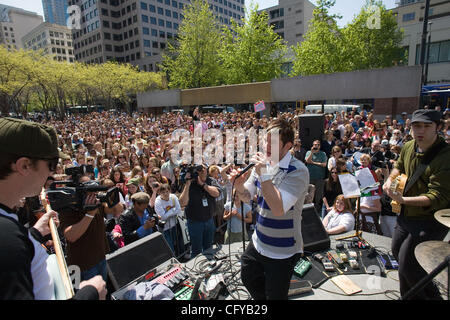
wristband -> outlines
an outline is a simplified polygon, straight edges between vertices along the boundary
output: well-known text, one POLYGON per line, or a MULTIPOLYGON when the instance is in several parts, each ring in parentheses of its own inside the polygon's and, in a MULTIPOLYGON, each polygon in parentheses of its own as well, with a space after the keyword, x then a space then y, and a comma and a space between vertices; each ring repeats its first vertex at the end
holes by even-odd
POLYGON ((90 218, 91 219, 95 218, 94 217, 94 215, 85 214, 85 216, 90 218))

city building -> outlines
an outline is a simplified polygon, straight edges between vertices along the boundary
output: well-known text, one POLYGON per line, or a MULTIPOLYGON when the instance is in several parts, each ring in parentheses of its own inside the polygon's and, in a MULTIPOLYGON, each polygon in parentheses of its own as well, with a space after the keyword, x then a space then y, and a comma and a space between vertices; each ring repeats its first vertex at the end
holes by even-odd
POLYGON ((289 46, 294 46, 303 40, 308 28, 308 23, 313 17, 313 11, 315 7, 309 0, 279 0, 279 4, 262 10, 268 12, 269 24, 273 26, 273 30, 285 40, 289 46))
POLYGON ((68 7, 68 0, 42 0, 45 22, 48 22, 52 24, 56 24, 66 26, 69 15, 67 11, 68 7))
POLYGON ((23 36, 43 22, 43 17, 33 12, 27 11, 22 9, 0 4, 0 43, 9 49, 23 49, 22 41, 21 40, 23 36))
MULTIPOLYGON (((450 83, 450 1, 436 0, 430 0, 428 31, 426 53, 428 50, 428 41, 432 42, 429 48, 428 65, 427 84, 450 83)), ((397 18, 398 26, 404 30, 403 45, 408 54, 408 65, 420 65, 421 46, 425 8, 425 0, 401 0, 396 8, 391 10, 397 18)), ((428 62, 425 55, 425 63, 428 62)))
MULTIPOLYGON (((127 62, 137 66, 143 71, 158 71, 157 65, 161 60, 161 53, 167 47, 167 42, 176 37, 180 25, 183 18, 183 8, 190 1, 182 0, 69 0, 69 5, 79 5, 81 10, 81 30, 73 29, 75 60, 90 63, 101 63, 112 60, 120 62, 127 62)), ((220 23, 231 26, 231 18, 240 21, 244 16, 244 0, 208 0, 210 8, 220 23)))
POLYGON ((54 55, 54 59, 60 61, 74 62, 74 55, 72 37, 72 31, 67 27, 56 24, 52 24, 48 22, 44 22, 32 30, 22 38, 23 47, 28 50, 38 50, 42 49, 45 53, 54 55))

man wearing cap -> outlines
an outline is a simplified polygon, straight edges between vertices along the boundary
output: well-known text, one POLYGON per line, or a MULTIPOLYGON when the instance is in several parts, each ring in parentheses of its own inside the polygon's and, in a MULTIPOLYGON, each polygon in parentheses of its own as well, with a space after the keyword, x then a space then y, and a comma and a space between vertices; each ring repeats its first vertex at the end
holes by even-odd
MULTIPOLYGON (((59 156, 56 133, 53 128, 40 124, 22 120, 9 118, 0 118, 0 125, 0 267, 0 300, 9 299, 50 299, 54 297, 53 279, 47 270, 47 253, 40 244, 46 242, 44 237, 50 233, 49 219, 57 219, 57 213, 53 211, 48 212, 41 217, 33 227, 28 230, 18 222, 18 218, 13 208, 17 206, 22 198, 35 196, 39 194, 50 174, 55 171, 59 156)), ((100 278, 95 278, 88 282, 81 283, 76 298, 86 298, 93 299, 104 298, 106 294, 105 282, 100 278)))
POLYGON ((119 218, 119 224, 121 228, 124 239, 125 245, 129 244, 151 234, 155 226, 154 209, 149 207, 150 197, 146 192, 137 192, 131 196, 133 206, 122 214, 119 218))
MULTIPOLYGON (((443 240, 448 231, 446 227, 437 222, 433 217, 434 213, 441 209, 448 208, 450 199, 450 181, 449 177, 450 171, 450 148, 438 134, 441 118, 438 111, 425 109, 418 109, 413 114, 411 124, 411 132, 414 139, 406 143, 403 147, 399 158, 389 177, 383 186, 384 192, 395 201, 402 205, 402 211, 398 217, 392 241, 392 251, 399 264, 400 293, 404 295, 427 274, 417 261, 414 252, 415 247, 421 242, 433 240, 443 240), (406 174, 410 180, 421 163, 428 164, 420 176, 404 195, 391 191, 390 187, 393 180, 398 174, 406 174)), ((441 299, 439 291, 435 285, 431 283, 415 295, 412 299, 441 299)))

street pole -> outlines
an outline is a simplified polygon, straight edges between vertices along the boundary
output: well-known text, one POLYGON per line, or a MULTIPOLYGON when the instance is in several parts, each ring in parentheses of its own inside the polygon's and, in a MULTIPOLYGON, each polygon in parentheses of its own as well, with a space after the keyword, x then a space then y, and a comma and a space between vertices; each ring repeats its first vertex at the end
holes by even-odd
POLYGON ((427 85, 428 81, 428 71, 429 63, 430 55, 429 57, 430 52, 431 42, 431 28, 432 22, 430 22, 428 23, 429 27, 428 42, 426 58, 425 72, 424 75, 424 85, 427 85))
MULTIPOLYGON (((421 94, 422 90, 424 83, 425 78, 424 73, 425 55, 426 51, 425 45, 426 47, 427 34, 428 20, 429 14, 430 0, 426 0, 425 11, 424 15, 423 28, 422 36, 421 41, 421 50, 420 63, 422 72, 421 76, 421 83, 420 92, 421 94)), ((424 102, 422 96, 421 97, 420 101, 421 105, 421 108, 423 108, 423 104, 424 102)))

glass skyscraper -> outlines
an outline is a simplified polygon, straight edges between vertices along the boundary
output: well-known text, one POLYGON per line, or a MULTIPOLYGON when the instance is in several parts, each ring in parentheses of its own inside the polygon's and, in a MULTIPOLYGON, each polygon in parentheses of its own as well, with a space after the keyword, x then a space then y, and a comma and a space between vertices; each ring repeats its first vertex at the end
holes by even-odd
POLYGON ((42 0, 45 19, 45 21, 54 24, 62 25, 67 26, 67 19, 69 18, 69 14, 67 12, 68 4, 68 0, 42 0))

